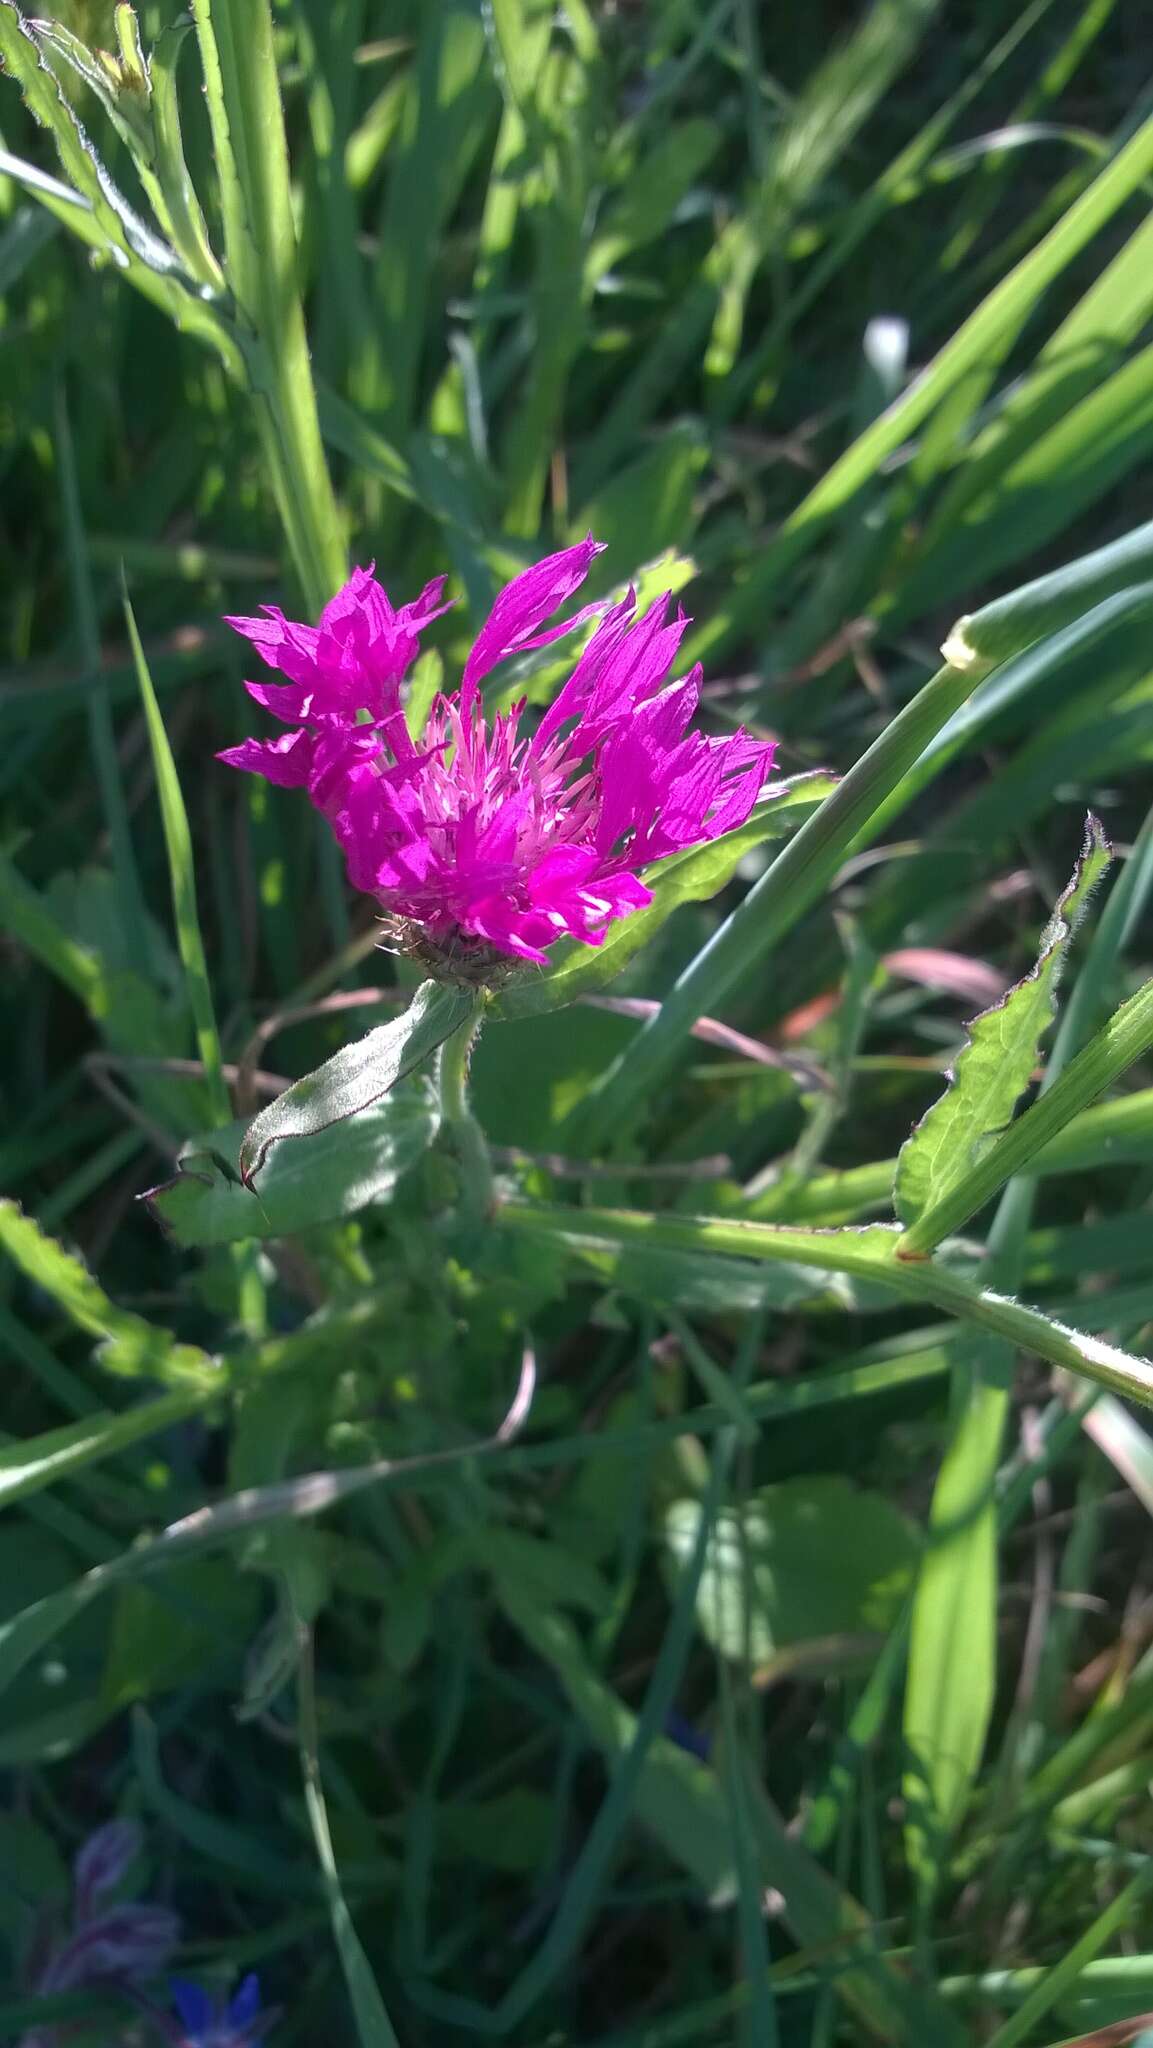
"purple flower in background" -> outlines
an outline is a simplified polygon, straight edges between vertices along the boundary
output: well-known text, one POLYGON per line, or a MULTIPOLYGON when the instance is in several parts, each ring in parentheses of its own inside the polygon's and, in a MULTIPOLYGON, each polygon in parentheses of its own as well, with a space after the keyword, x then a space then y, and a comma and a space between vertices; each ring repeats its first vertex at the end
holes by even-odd
POLYGON ((259 1982, 255 1974, 249 1974, 230 2001, 216 2002, 197 1984, 173 1979, 171 1990, 181 2029, 175 2038, 180 2048, 256 2048, 276 2016, 271 2010, 261 2014, 259 1982))
MULTIPOLYGON (((92 1986, 115 1986, 131 1992, 164 1971, 180 1938, 180 1919, 165 1907, 146 1902, 109 1903, 106 1896, 120 1886, 142 1847, 142 1834, 135 1821, 111 1821, 89 1837, 74 1860, 71 1927, 67 1929, 46 1929, 32 1973, 34 1990, 45 1997, 79 1991, 92 1986)), ((55 2027, 36 2030, 25 2036, 20 2048, 53 2048, 60 2035, 55 2027)))
POLYGON ((605 612, 564 686, 533 732, 525 729, 525 703, 487 720, 477 686, 501 661, 574 630, 597 606, 559 624, 546 624, 580 586, 599 547, 591 537, 519 574, 498 596, 466 662, 459 691, 437 696, 419 740, 409 735, 400 690, 423 628, 442 611, 443 578, 429 584, 415 603, 395 609, 369 570, 358 569, 311 629, 267 606, 264 618, 229 620, 288 684, 247 683, 251 695, 294 729, 271 741, 249 740, 219 757, 280 785, 304 788, 336 832, 354 886, 378 898, 399 941, 444 970, 481 979, 506 957, 546 963, 546 948, 565 935, 596 946, 614 920, 652 900, 639 872, 650 862, 717 836, 745 822, 773 766, 774 746, 741 732, 717 739, 689 729, 699 698, 700 669, 669 682, 687 620, 665 595, 638 618, 634 592, 605 612))

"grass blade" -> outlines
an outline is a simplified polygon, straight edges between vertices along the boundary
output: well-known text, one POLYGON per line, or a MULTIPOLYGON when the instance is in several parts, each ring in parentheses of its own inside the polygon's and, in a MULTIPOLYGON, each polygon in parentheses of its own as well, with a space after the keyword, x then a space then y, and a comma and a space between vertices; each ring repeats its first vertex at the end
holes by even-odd
POLYGON ((657 1014, 646 1023, 582 1106, 575 1120, 575 1141, 592 1148, 603 1144, 630 1119, 641 1101, 660 1090, 697 1018, 717 1010, 734 988, 824 892, 857 835, 935 735, 966 700, 975 681, 948 664, 922 688, 853 767, 813 817, 809 819, 680 976, 657 1014))
POLYGON ((147 725, 160 803, 178 948, 183 968, 199 1057, 202 1061, 213 1123, 220 1127, 232 1120, 231 1101, 223 1073, 222 1055, 198 912, 191 833, 174 759, 130 602, 125 593, 124 610, 147 725))
POLYGON ((249 354, 252 392, 264 451, 296 571, 308 606, 317 614, 344 579, 347 566, 342 527, 323 450, 302 309, 296 283, 297 253, 287 148, 269 0, 194 0, 193 10, 200 46, 224 223, 227 279, 250 330, 249 354))

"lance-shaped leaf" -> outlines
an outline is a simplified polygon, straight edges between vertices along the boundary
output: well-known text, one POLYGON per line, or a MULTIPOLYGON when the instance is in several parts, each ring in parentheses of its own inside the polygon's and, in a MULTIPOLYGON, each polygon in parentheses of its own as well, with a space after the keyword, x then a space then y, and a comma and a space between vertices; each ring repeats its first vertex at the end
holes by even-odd
POLYGON ((314 1133, 307 1145, 273 1145, 256 1191, 242 1182, 236 1165, 245 1129, 243 1122, 184 1147, 178 1177, 149 1191, 145 1198, 157 1222, 186 1248, 289 1235, 347 1216, 389 1196, 399 1177, 433 1140, 439 1123, 432 1091, 419 1083, 393 1090, 380 1102, 314 1133))
POLYGON ((1054 998, 1069 944, 1091 893, 1112 857, 1098 821, 1090 816, 1081 855, 1043 935, 1036 965, 997 1003, 969 1024, 967 1042, 950 1073, 947 1090, 921 1119, 899 1155, 894 1194, 897 1215, 909 1225, 961 1181, 990 1142, 1008 1124, 1034 1073, 1040 1043, 1054 1016, 1054 998))
POLYGON ((84 1264, 48 1235, 11 1200, 0 1201, 0 1248, 17 1264, 31 1283, 49 1295, 75 1324, 102 1340, 100 1362, 110 1371, 168 1381, 215 1379, 216 1370, 208 1356, 196 1346, 178 1343, 172 1333, 113 1303, 84 1264))
POLYGON ((509 983, 494 1000, 490 1014, 495 1019, 511 1020, 554 1010, 606 986, 682 903, 709 900, 731 881, 743 857, 761 843, 784 837, 801 826, 837 786, 834 778, 818 771, 792 779, 760 804, 744 825, 708 843, 669 856, 646 870, 644 880, 654 893, 651 904, 614 924, 600 946, 593 948, 577 941, 561 942, 552 949, 549 966, 539 976, 509 983))
POLYGON ((273 1147, 285 1139, 312 1137, 380 1102, 402 1080, 410 1074, 476 1010, 480 999, 475 992, 429 982, 420 985, 407 1012, 345 1047, 316 1070, 297 1081, 252 1121, 238 1150, 241 1182, 250 1189, 273 1147))

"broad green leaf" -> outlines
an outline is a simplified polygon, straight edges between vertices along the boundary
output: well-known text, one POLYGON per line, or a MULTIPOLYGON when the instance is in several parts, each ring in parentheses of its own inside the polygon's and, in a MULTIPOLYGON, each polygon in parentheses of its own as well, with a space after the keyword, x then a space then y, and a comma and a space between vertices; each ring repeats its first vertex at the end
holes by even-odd
POLYGON ((252 1574, 236 1570, 233 1558, 190 1560, 171 1569, 160 1592, 148 1583, 129 1583, 119 1588, 111 1612, 107 1653, 100 1684, 100 1702, 109 1715, 188 1683, 204 1687, 216 1665, 219 1686, 233 1705, 236 1665, 245 1653, 258 1619, 259 1593, 252 1574))
POLYGON ((208 1405, 218 1391, 210 1385, 179 1390, 118 1413, 101 1413, 21 1441, 7 1443, 0 1451, 0 1508, 81 1468, 110 1457, 139 1440, 163 1430, 208 1405))
POLYGON ((479 1528, 468 1542, 474 1558, 499 1581, 541 1602, 580 1609, 595 1616, 603 1616, 612 1610, 612 1596, 608 1585, 590 1562, 556 1542, 532 1537, 515 1530, 491 1526, 479 1528))
POLYGON ((509 982, 494 998, 489 1014, 494 1019, 527 1017, 561 1007, 606 985, 684 902, 708 900, 731 880, 745 854, 766 841, 782 837, 804 823, 837 787, 832 778, 817 772, 785 784, 775 796, 762 803, 746 824, 721 838, 667 858, 647 871, 645 879, 653 891, 653 903, 614 924, 602 944, 594 949, 574 941, 555 946, 549 966, 537 978, 509 982))
MULTIPOLYGON (((724 1657, 763 1671, 781 1651, 822 1638, 842 1638, 845 1656, 862 1654, 861 1639, 881 1634, 894 1623, 910 1583, 916 1551, 914 1534, 902 1515, 878 1494, 862 1491, 843 1478, 815 1476, 763 1488, 739 1505, 720 1511, 710 1532, 697 1598, 698 1623, 705 1638, 724 1657)), ((674 1573, 693 1550, 700 1522, 700 1503, 686 1498, 673 1503, 666 1515, 665 1540, 674 1573)))
POLYGON ((1109 864, 1111 853, 1097 819, 1089 818, 1082 853, 1046 927, 1034 968, 995 1005, 973 1020, 945 1092, 919 1122, 900 1153, 894 1191, 895 1207, 901 1220, 912 1225, 926 1208, 944 1198, 965 1176, 992 1138, 1009 1123, 1018 1102, 1032 1080, 1042 1039, 1054 1019, 1057 986, 1071 939, 1091 894, 1109 864))
POLYGON ((432 1091, 419 1083, 394 1089, 383 1101, 317 1131, 305 1145, 274 1144, 255 1189, 240 1181, 238 1159, 245 1128, 241 1122, 208 1138, 192 1140, 183 1148, 177 1177, 150 1190, 146 1199, 155 1218, 182 1246, 200 1246, 290 1235, 353 1213, 390 1195, 398 1179, 432 1141, 439 1125, 432 1091))
POLYGON ((45 1233, 11 1201, 0 1201, 0 1247, 18 1264, 28 1279, 51 1296, 75 1324, 102 1339, 101 1362, 108 1370, 163 1379, 194 1376, 201 1383, 214 1372, 211 1359, 197 1347, 178 1343, 171 1333, 112 1303, 83 1263, 45 1233))
POLYGON ((413 1071, 477 1009, 477 994, 431 981, 420 985, 406 1013, 351 1043, 285 1091, 253 1119, 241 1143, 238 1156, 241 1179, 249 1189, 265 1167, 272 1148, 289 1139, 313 1137, 376 1104, 413 1071))
POLYGON ((45 1595, 0 1624, 0 1693, 16 1682, 32 1662, 89 1604, 102 1589, 95 1573, 90 1573, 76 1583, 45 1595))

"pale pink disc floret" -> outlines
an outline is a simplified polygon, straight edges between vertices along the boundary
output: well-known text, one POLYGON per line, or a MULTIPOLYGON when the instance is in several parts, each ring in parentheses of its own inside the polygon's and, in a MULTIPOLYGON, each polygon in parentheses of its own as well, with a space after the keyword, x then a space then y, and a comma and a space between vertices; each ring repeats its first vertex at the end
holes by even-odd
POLYGON ((715 738, 689 729, 699 696, 700 669, 668 682, 687 620, 665 595, 638 617, 634 592, 604 612, 564 686, 534 728, 524 703, 487 718, 478 685, 501 661, 570 632, 597 608, 547 624, 580 586, 599 547, 591 537, 526 569, 500 592, 468 658, 458 692, 438 695, 418 741, 409 736, 401 690, 424 628, 444 611, 443 577, 430 582, 414 602, 395 609, 370 569, 357 569, 311 628, 266 605, 263 617, 228 621, 286 681, 245 685, 254 698, 292 728, 274 741, 248 740, 219 758, 283 786, 303 787, 334 828, 354 886, 376 897, 390 918, 435 948, 487 950, 540 963, 562 935, 599 945, 610 923, 652 899, 638 872, 651 862, 745 823, 773 766, 774 747, 742 732, 715 738))

